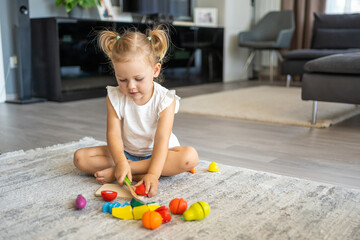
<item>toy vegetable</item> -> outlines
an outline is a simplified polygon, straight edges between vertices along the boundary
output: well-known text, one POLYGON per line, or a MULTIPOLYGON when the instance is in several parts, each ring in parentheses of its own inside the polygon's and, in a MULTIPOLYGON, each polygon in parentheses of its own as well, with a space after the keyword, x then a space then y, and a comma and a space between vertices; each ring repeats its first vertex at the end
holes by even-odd
POLYGON ((187 208, 187 201, 182 198, 176 198, 172 200, 171 201, 169 205, 169 206, 171 213, 176 214, 181 214, 185 212, 187 208))
POLYGON ((134 198, 132 198, 130 202, 131 207, 135 207, 144 205, 144 203, 143 202, 138 200, 134 198))
POLYGON ((169 222, 171 219, 171 215, 169 210, 166 206, 162 206, 160 207, 155 210, 156 212, 160 213, 160 214, 162 217, 162 222, 165 223, 169 222))
POLYGON ((84 208, 86 205, 86 199, 80 194, 79 194, 76 199, 75 204, 76 208, 80 210, 84 208))
POLYGON ((117 197, 117 192, 109 190, 104 190, 106 191, 101 191, 101 194, 104 201, 109 202, 113 200, 117 197))
POLYGON ((155 211, 148 211, 144 213, 142 217, 142 222, 144 227, 150 229, 155 229, 159 227, 162 223, 163 220, 160 214, 161 213, 159 213, 155 211))
POLYGON ((139 195, 147 195, 145 192, 145 186, 146 185, 142 184, 137 187, 136 188, 135 193, 139 195))
POLYGON ((208 215, 210 211, 210 207, 207 203, 203 201, 199 201, 191 205, 189 209, 183 213, 183 219, 188 220, 186 221, 196 220, 200 220, 204 218, 208 215))
POLYGON ((188 172, 195 173, 196 171, 196 169, 194 168, 192 169, 188 172))

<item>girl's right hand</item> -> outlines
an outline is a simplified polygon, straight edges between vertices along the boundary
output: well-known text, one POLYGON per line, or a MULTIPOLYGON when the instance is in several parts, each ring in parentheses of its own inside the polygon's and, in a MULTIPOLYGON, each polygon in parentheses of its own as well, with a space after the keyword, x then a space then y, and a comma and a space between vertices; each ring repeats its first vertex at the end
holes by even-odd
POLYGON ((126 175, 131 182, 132 182, 132 177, 131 170, 130 166, 127 161, 124 161, 115 165, 115 170, 114 174, 116 179, 121 186, 123 186, 126 175))

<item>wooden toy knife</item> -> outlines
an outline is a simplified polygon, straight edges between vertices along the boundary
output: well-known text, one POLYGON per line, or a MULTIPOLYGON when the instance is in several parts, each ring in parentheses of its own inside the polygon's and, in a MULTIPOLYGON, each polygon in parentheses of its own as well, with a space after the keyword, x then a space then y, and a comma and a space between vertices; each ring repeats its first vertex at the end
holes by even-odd
POLYGON ((126 175, 124 182, 124 183, 128 188, 132 196, 137 200, 141 202, 143 201, 139 198, 139 197, 135 192, 132 186, 131 187, 131 183, 130 181, 127 177, 126 175))

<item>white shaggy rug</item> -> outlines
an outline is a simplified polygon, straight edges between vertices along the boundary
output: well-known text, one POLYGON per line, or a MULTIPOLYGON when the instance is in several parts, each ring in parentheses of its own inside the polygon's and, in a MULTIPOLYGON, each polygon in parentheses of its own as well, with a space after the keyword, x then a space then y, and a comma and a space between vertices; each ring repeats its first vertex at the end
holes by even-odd
POLYGON ((349 104, 318 102, 318 122, 314 125, 311 124, 312 112, 312 101, 303 101, 301 98, 301 88, 295 87, 288 88, 284 87, 266 86, 259 86, 257 87, 245 88, 215 93, 196 96, 182 99, 180 106, 180 112, 187 113, 210 115, 214 116, 236 118, 241 119, 292 125, 310 127, 324 128, 330 126, 360 113, 360 107, 355 107, 355 105, 349 104))
POLYGON ((102 212, 103 199, 94 196, 94 192, 99 186, 94 179, 79 172, 72 164, 73 153, 77 148, 105 144, 99 141, 87 137, 79 141, 35 150, 10 152, 0 155, 0 239, 174 239, 360 239, 360 191, 294 178, 223 165, 219 165, 220 171, 212 174, 206 170, 210 162, 200 161, 195 174, 185 173, 173 177, 161 178, 160 192, 153 200, 163 205, 168 205, 171 199, 182 197, 190 204, 201 200, 208 202, 211 208, 210 214, 204 220, 188 222, 181 220, 181 216, 173 216, 172 220, 155 230, 148 230, 143 227, 141 221, 133 220, 120 220, 102 212), (74 210, 74 200, 79 193, 87 199, 87 206, 82 210, 74 210))

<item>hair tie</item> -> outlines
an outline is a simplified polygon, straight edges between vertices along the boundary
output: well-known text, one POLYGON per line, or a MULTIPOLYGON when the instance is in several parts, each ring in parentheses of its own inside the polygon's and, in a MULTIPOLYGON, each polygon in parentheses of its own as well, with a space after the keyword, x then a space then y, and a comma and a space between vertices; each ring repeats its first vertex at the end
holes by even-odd
POLYGON ((117 35, 116 40, 119 40, 120 38, 120 36, 118 36, 117 35))
POLYGON ((151 41, 151 37, 147 37, 148 40, 151 41))

